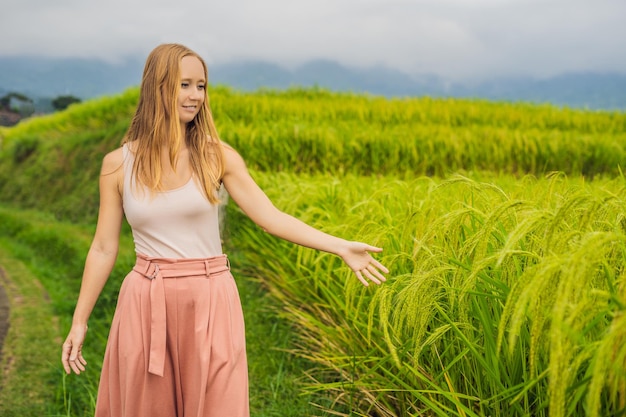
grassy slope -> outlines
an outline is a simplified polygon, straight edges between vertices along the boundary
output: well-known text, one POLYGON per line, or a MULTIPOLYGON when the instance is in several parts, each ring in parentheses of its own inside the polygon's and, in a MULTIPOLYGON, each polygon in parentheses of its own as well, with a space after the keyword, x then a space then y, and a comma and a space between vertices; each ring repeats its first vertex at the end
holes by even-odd
MULTIPOLYGON (((276 93, 240 94, 221 88, 211 92, 215 118, 223 139, 240 151, 250 167, 262 171, 314 172, 390 175, 413 177, 425 174, 447 175, 451 172, 484 170, 522 174, 529 172, 538 176, 554 170, 576 175, 582 172, 589 177, 603 174, 616 175, 626 156, 626 113, 586 112, 538 106, 499 104, 458 100, 390 100, 328 93, 311 90, 276 93)), ((52 212, 58 218, 81 222, 93 222, 97 209, 97 193, 94 185, 104 153, 118 146, 137 100, 137 90, 129 90, 123 94, 76 105, 61 113, 27 121, 13 128, 0 130, 0 202, 52 212)))

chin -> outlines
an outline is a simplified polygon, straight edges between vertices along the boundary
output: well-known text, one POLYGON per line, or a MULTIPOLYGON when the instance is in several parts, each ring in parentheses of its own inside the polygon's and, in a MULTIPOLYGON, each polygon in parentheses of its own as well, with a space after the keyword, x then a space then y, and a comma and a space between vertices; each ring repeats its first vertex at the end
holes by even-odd
POLYGON ((187 123, 193 122, 196 116, 194 115, 193 117, 189 117, 189 116, 180 118, 180 122, 184 124, 189 124, 187 123))

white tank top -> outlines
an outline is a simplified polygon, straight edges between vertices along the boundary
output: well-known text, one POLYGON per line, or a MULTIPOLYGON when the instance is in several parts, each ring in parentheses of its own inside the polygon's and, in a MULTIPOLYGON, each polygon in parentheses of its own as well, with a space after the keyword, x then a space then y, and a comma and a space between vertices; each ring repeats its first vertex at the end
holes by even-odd
POLYGON ((222 254, 218 213, 218 205, 210 203, 192 177, 186 184, 178 188, 162 192, 151 193, 149 190, 136 187, 132 174, 134 156, 129 150, 127 144, 123 144, 124 171, 123 207, 127 221, 131 226, 136 252, 152 257, 181 258, 203 258, 216 256, 222 254))

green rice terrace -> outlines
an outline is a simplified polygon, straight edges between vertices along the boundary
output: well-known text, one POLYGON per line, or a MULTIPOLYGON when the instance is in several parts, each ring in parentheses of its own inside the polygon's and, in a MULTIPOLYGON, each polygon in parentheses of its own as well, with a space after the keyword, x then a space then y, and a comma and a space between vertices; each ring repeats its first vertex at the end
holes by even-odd
MULTIPOLYGON (((212 109, 221 138, 241 152, 253 176, 279 208, 325 231, 385 248, 378 257, 391 271, 385 285, 363 287, 338 258, 281 241, 261 231, 232 203, 225 205, 224 246, 231 259, 246 317, 252 417, 348 416, 493 416, 626 416, 626 182, 622 171, 626 162, 626 113, 596 112, 539 105, 423 98, 395 99, 335 93, 313 88, 244 93, 216 86, 210 92, 212 109)), ((135 260, 129 228, 124 226, 119 259, 92 315, 84 351, 89 364, 86 374, 65 376, 60 363, 61 344, 69 328, 84 261, 97 218, 99 165, 105 153, 119 146, 138 99, 137 88, 75 105, 60 113, 34 118, 0 131, 0 282, 9 308, 8 327, 1 354, 0 416, 92 416, 106 337, 120 283, 135 260)))

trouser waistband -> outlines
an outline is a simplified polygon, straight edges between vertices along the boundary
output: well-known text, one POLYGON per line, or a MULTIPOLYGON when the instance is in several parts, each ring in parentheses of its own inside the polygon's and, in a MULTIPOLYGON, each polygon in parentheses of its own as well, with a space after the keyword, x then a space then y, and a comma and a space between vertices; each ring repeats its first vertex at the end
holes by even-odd
POLYGON ((165 360, 166 340, 166 314, 164 278, 194 277, 203 276, 209 278, 213 275, 230 270, 230 262, 225 254, 209 258, 185 259, 160 258, 150 257, 137 253, 137 259, 133 270, 151 280, 150 290, 151 316, 151 323, 149 365, 148 372, 156 375, 163 376, 165 360))

